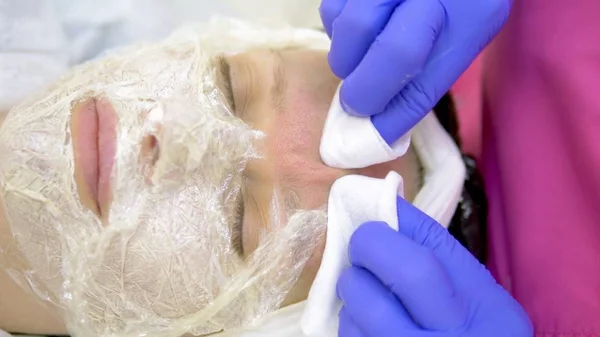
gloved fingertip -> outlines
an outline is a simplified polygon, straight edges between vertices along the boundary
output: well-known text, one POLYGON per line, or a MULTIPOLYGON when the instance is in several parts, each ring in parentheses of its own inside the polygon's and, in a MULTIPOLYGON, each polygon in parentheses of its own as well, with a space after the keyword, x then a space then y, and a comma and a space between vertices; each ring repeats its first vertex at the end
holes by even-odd
POLYGON ((363 337, 364 335, 357 325, 355 323, 349 313, 347 309, 343 306, 338 314, 339 318, 339 322, 338 335, 340 337, 363 337))
POLYGON ((339 282, 338 280, 338 283, 336 285, 336 295, 339 300, 343 302, 343 300, 340 289, 339 282))
POLYGON ((319 6, 319 13, 324 27, 326 32, 330 39, 332 38, 333 24, 335 20, 340 14, 344 7, 347 0, 323 0, 319 6))
POLYGON ((352 266, 344 270, 340 275, 336 284, 336 292, 337 296, 341 301, 345 303, 345 299, 348 299, 347 296, 354 296, 351 294, 356 294, 356 292, 360 290, 363 284, 361 280, 364 280, 364 273, 368 272, 359 267, 352 266))
POLYGON ((361 117, 367 117, 368 115, 363 112, 357 110, 353 108, 351 104, 347 103, 352 101, 350 90, 348 89, 351 84, 347 81, 343 81, 340 91, 339 97, 341 106, 345 112, 352 116, 361 117))
POLYGON ((328 53, 328 62, 331 70, 335 76, 341 79, 345 79, 349 75, 351 71, 346 68, 344 60, 339 57, 335 47, 336 43, 334 39, 333 32, 331 37, 332 41, 332 49, 328 53))
POLYGON ((399 225, 399 232, 410 238, 415 238, 417 232, 422 227, 428 223, 435 220, 432 219, 409 202, 399 196, 397 199, 397 210, 399 225))
POLYGON ((332 34, 331 21, 330 23, 324 11, 323 5, 321 3, 321 5, 319 8, 319 12, 321 20, 323 24, 323 28, 325 31, 330 40, 331 40, 332 34))
POLYGON ((354 265, 357 261, 357 257, 364 256, 364 253, 369 251, 373 245, 378 244, 378 238, 384 235, 392 234, 395 232, 387 223, 380 221, 370 221, 362 224, 351 236, 348 248, 348 254, 350 263, 354 265))
POLYGON ((365 228, 381 228, 388 229, 390 228, 388 224, 386 222, 382 221, 368 221, 364 223, 358 228, 364 227, 365 228))
POLYGON ((376 129, 380 136, 387 144, 391 146, 397 141, 405 134, 401 131, 403 128, 397 124, 391 124, 380 117, 384 114, 380 114, 376 115, 370 117, 372 125, 376 129))
MULTIPOLYGON (((351 284, 353 282, 351 281, 353 272, 352 267, 351 267, 342 271, 340 275, 336 284, 336 294, 339 300, 343 302, 344 302, 344 293, 351 284)), ((347 290, 351 292, 351 289, 347 290)))
POLYGON ((343 110, 347 113, 352 116, 363 117, 358 113, 351 107, 340 97, 340 104, 343 110))
POLYGON ((331 27, 329 26, 325 26, 324 28, 326 33, 330 40, 332 39, 332 34, 331 27))
POLYGON ((402 198, 397 198, 397 207, 399 227, 399 232, 417 244, 424 246, 434 251, 443 251, 447 254, 452 254, 456 247, 460 246, 457 242, 441 224, 402 198))
POLYGON ((372 244, 371 239, 375 238, 382 232, 389 231, 387 230, 393 231, 386 222, 380 221, 368 221, 359 226, 356 230, 351 237, 349 245, 350 247, 355 246, 368 245, 372 244))

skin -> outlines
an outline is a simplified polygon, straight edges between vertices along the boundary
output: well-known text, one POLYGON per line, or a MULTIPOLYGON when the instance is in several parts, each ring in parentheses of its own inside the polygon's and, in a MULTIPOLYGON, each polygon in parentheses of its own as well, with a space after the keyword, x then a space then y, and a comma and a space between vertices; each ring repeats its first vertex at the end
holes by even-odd
MULTIPOLYGON (((219 69, 218 84, 223 91, 227 93, 227 72, 231 79, 232 100, 230 108, 236 115, 255 129, 262 130, 267 136, 256 144, 264 157, 249 162, 244 172, 244 183, 242 197, 244 202, 242 236, 244 257, 250 255, 259 244, 259 234, 261 230, 269 231, 270 205, 276 189, 284 197, 293 196, 295 207, 302 209, 316 209, 326 205, 330 187, 336 179, 349 174, 358 174, 382 178, 392 169, 398 172, 404 177, 406 198, 412 201, 420 185, 418 160, 412 148, 404 157, 394 161, 359 170, 344 170, 328 167, 320 160, 319 147, 323 127, 328 109, 339 82, 328 66, 326 52, 300 49, 290 50, 255 50, 232 56, 227 56, 221 64, 227 64, 229 69, 219 69)), ((10 331, 32 333, 59 334, 65 331, 56 312, 17 286, 4 273, 0 273, 0 328, 10 331)), ((317 245, 301 276, 286 299, 284 305, 295 303, 305 299, 319 267, 325 242, 324 238, 317 245)), ((90 188, 86 187, 84 175, 81 168, 76 168, 75 177, 81 202, 103 219, 105 215, 101 210, 110 210, 110 198, 104 198, 98 202, 90 188)), ((3 210, 0 211, 0 243, 3 247, 11 241, 3 210)), ((81 121, 77 119, 81 112, 90 107, 84 102, 74 107, 71 127, 74 134, 79 131, 81 121)), ((142 150, 141 158, 154 158, 157 150, 150 141, 142 150)))

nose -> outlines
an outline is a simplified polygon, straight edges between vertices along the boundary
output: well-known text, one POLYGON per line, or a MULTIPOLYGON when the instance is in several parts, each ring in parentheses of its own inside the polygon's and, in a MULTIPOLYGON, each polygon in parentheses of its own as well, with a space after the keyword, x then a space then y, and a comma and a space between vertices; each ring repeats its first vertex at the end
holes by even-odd
POLYGON ((154 135, 146 135, 142 140, 140 154, 140 159, 143 172, 142 173, 146 182, 150 185, 154 172, 155 165, 160 157, 160 145, 156 136, 154 135))
POLYGON ((143 161, 152 167, 158 161, 160 154, 160 150, 158 140, 155 135, 148 135, 143 138, 142 143, 141 150, 141 154, 143 161))

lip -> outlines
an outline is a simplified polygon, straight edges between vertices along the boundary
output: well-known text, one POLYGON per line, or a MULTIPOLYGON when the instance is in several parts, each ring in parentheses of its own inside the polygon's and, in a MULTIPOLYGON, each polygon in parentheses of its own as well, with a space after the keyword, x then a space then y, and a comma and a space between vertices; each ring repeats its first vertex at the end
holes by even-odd
POLYGON ((100 99, 89 99, 74 106, 71 117, 71 131, 73 139, 73 144, 75 167, 75 179, 80 199, 83 205, 91 210, 101 219, 106 219, 111 199, 111 194, 110 180, 116 152, 116 123, 117 119, 112 106, 107 101, 100 99))

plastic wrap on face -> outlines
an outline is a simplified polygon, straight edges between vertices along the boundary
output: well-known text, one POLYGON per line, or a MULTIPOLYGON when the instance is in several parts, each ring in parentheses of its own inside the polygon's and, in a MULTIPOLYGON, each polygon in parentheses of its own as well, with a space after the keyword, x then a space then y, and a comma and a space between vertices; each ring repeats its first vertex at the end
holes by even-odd
POLYGON ((262 236, 259 246, 251 256, 241 257, 232 244, 235 205, 243 184, 243 172, 246 162, 260 157, 252 145, 262 134, 250 128, 229 111, 216 84, 215 56, 260 47, 277 48, 323 46, 327 37, 312 31, 255 27, 236 21, 217 19, 202 27, 188 27, 161 43, 137 46, 75 68, 45 92, 13 109, 0 129, 0 192, 15 248, 0 250, 0 265, 41 297, 62 307, 69 332, 76 336, 178 336, 188 332, 198 335, 250 325, 265 314, 279 307, 299 276, 325 230, 326 216, 325 211, 284 209, 276 199, 279 191, 274 191, 271 231, 262 236), (100 104, 109 105, 116 118, 114 163, 110 172, 111 196, 110 210, 103 220, 82 204, 78 195, 71 121, 73 106, 90 100, 98 110, 100 104), (155 138, 159 154, 151 164, 140 159, 144 142, 149 137, 155 138))

